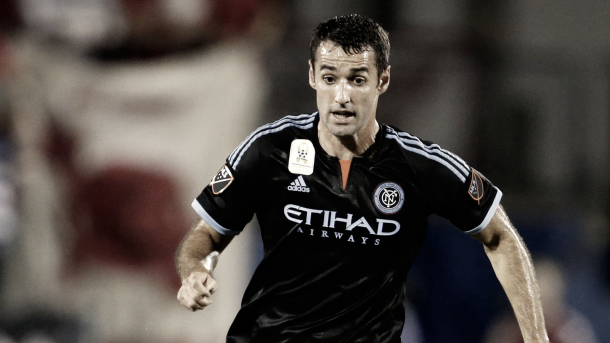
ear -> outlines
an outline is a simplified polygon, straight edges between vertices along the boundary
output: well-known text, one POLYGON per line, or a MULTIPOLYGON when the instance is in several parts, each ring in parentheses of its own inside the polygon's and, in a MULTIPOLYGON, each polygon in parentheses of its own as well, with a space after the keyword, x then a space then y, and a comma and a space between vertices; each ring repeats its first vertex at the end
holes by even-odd
POLYGON ((309 65, 309 82, 310 86, 314 89, 316 89, 315 78, 312 61, 310 60, 308 61, 309 65))
POLYGON ((390 81, 390 72, 391 66, 388 66, 381 74, 378 88, 379 90, 379 94, 383 94, 388 89, 390 81))

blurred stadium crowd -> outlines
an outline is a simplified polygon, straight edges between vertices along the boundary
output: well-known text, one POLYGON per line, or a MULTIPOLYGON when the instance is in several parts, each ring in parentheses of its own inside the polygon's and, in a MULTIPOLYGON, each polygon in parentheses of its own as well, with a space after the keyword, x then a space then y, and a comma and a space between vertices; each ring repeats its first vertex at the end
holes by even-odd
MULTIPOLYGON (((245 135, 260 125, 285 115, 315 112, 315 95, 306 82, 309 34, 320 21, 336 15, 360 13, 379 21, 391 34, 392 85, 380 100, 379 119, 457 152, 505 192, 503 204, 528 244, 536 263, 551 342, 610 342, 610 25, 610 3, 591 0, 480 1, 418 0, 343 1, 305 0, 1 0, 0 5, 0 343, 159 343, 222 342, 262 252, 255 222, 224 251, 215 274, 220 285, 212 306, 195 315, 181 307, 174 297, 180 283, 173 269, 173 254, 178 243, 196 216, 189 205, 245 135)), ((479 244, 438 218, 432 218, 427 242, 410 275, 407 287, 410 297, 403 343, 498 343, 521 342, 507 303, 479 244)))

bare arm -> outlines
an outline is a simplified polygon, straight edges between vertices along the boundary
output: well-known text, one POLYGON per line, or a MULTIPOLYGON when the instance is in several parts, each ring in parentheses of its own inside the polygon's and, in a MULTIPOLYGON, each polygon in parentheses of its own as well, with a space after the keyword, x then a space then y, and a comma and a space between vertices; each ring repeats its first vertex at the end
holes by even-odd
POLYGON ((483 244, 486 253, 515 313, 525 343, 536 342, 549 342, 547 335, 540 298, 540 291, 536 279, 531 257, 521 237, 511 223, 501 205, 488 226, 473 237, 483 244))
POLYGON ((214 251, 221 252, 232 240, 233 236, 225 236, 220 234, 210 227, 204 220, 200 219, 194 224, 181 243, 177 250, 175 259, 176 269, 181 280, 182 284, 177 296, 182 305, 193 311, 200 310, 211 304, 209 297, 216 291, 216 282, 208 270, 204 266, 202 262, 208 255, 214 251))

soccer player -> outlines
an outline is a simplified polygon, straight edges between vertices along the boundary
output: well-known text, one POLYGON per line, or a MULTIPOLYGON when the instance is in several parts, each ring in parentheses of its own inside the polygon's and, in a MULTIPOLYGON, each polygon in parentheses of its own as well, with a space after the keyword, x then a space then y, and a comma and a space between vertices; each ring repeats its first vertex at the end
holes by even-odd
POLYGON ((404 320, 405 280, 408 271, 425 238, 427 219, 433 213, 447 218, 459 229, 481 242, 511 303, 526 342, 548 342, 537 283, 528 250, 500 204, 502 193, 481 174, 452 153, 391 126, 377 123, 376 119, 377 99, 388 89, 390 78, 388 34, 373 20, 357 15, 334 18, 320 24, 315 30, 310 44, 309 83, 316 93, 318 111, 312 114, 289 116, 257 129, 236 148, 210 183, 194 201, 193 206, 201 218, 185 237, 177 252, 176 263, 182 284, 177 299, 191 311, 201 310, 211 303, 210 297, 217 287, 208 264, 201 262, 214 252, 221 252, 255 215, 260 224, 265 256, 256 270, 243 297, 242 306, 228 332, 227 342, 389 342, 399 342, 404 320))

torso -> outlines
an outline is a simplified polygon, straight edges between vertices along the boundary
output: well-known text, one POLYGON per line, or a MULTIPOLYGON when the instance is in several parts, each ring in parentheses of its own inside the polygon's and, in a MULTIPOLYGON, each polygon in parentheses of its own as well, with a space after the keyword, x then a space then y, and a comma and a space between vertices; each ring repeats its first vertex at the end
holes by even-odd
POLYGON ((230 333, 241 332, 240 321, 251 325, 254 318, 258 318, 256 329, 258 339, 250 342, 262 342, 272 337, 274 342, 282 341, 282 332, 286 332, 286 339, 305 341, 315 338, 321 342, 338 342, 338 337, 360 337, 367 342, 374 342, 377 335, 385 336, 384 342, 400 334, 404 317, 404 295, 402 290, 408 269, 424 239, 427 218, 416 183, 416 176, 409 173, 407 162, 398 158, 389 146, 384 148, 386 128, 382 128, 378 136, 378 149, 373 157, 353 158, 344 188, 339 159, 326 154, 316 139, 316 130, 312 128, 273 137, 265 170, 268 182, 257 188, 262 197, 257 214, 265 248, 265 258, 257 270, 244 297, 244 306, 230 333), (287 168, 290 152, 287 148, 293 139, 308 139, 315 150, 315 161, 312 175, 293 174, 287 168), (338 326, 344 329, 337 337, 330 333, 338 326), (380 321, 370 322, 371 318, 384 319, 380 321), (297 324, 301 329, 293 329, 292 324, 297 324))
POLYGON ((386 125, 380 125, 374 144, 362 156, 352 159, 347 179, 344 184, 339 158, 328 155, 318 142, 316 114, 284 118, 260 128, 249 136, 226 160, 236 180, 221 195, 213 195, 208 187, 197 200, 208 218, 215 218, 214 226, 217 231, 235 235, 256 214, 261 230, 265 254, 244 295, 242 306, 228 334, 228 342, 379 342, 390 343, 399 342, 404 318, 404 286, 407 273, 424 240, 428 216, 433 213, 445 216, 464 232, 479 225, 498 204, 502 194, 483 177, 480 190, 481 199, 474 199, 468 192, 473 171, 453 154, 386 125))

